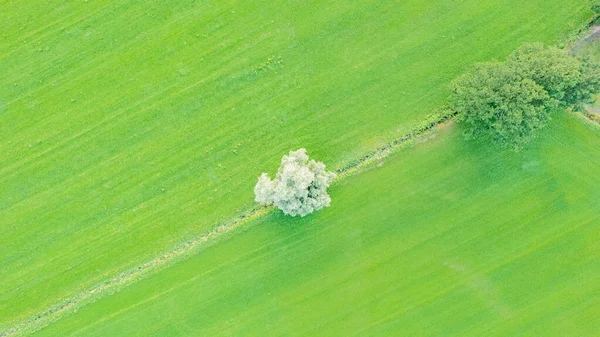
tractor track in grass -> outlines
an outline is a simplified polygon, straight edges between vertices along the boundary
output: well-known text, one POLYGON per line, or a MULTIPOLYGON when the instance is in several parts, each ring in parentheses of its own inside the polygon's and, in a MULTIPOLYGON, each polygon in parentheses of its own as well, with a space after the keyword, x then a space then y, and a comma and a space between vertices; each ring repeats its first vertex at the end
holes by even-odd
MULTIPOLYGON (((91 287, 68 298, 60 300, 57 304, 47 308, 43 311, 29 316, 23 319, 14 321, 0 331, 0 337, 17 336, 23 336, 33 333, 66 316, 100 299, 118 292, 125 288, 199 252, 221 240, 226 239, 236 232, 249 228, 254 221, 273 211, 274 207, 255 207, 231 219, 216 226, 212 231, 186 241, 150 260, 144 263, 124 271, 113 277, 97 283, 91 287)), ((441 114, 431 116, 410 132, 402 135, 394 140, 372 151, 356 160, 337 170, 338 177, 334 180, 333 184, 340 181, 380 162, 394 153, 398 149, 421 140, 425 141, 440 128, 451 122, 456 115, 456 112, 446 111, 441 114)))
MULTIPOLYGON (((100 299, 114 294, 131 285, 198 253, 216 243, 229 237, 239 231, 247 229, 257 220, 273 211, 274 207, 254 207, 227 221, 216 226, 212 231, 186 241, 163 253, 157 257, 137 266, 123 271, 117 275, 98 283, 68 298, 60 300, 54 305, 47 308, 43 311, 29 316, 23 319, 19 319, 0 327, 0 337, 21 336, 31 334, 100 299)), ((401 148, 421 141, 425 141, 439 129, 452 122, 457 112, 445 110, 441 113, 428 117, 413 130, 374 150, 341 168, 335 171, 338 175, 333 184, 358 173, 365 169, 380 163, 401 148)), ((578 43, 589 40, 592 35, 596 39, 598 32, 593 20, 578 32, 580 36, 585 31, 591 31, 590 35, 583 36, 569 49, 573 51, 579 47, 578 43)))

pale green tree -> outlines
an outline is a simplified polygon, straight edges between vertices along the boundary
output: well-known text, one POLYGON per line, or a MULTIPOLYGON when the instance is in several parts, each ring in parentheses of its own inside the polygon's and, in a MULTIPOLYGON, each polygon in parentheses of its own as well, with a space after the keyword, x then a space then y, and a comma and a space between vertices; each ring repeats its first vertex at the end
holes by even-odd
POLYGON ((288 215, 294 216, 298 215, 302 217, 322 208, 330 205, 331 199, 327 191, 329 185, 337 175, 333 172, 327 171, 325 166, 322 162, 310 161, 305 149, 290 152, 289 155, 283 156, 280 166, 274 179, 271 179, 267 173, 263 173, 259 178, 257 183, 254 189, 256 202, 265 205, 274 205, 288 215))

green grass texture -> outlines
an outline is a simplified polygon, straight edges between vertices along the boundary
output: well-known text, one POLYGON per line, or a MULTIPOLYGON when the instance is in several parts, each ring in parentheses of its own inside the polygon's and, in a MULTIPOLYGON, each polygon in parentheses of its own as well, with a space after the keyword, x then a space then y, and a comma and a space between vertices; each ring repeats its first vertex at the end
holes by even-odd
POLYGON ((0 237, 0 328, 44 311, 48 307, 154 257, 161 252, 202 233, 252 207, 252 187, 261 171, 273 172, 282 154, 303 147, 334 170, 413 128, 423 116, 445 103, 448 82, 474 62, 502 58, 524 41, 558 42, 583 25, 591 14, 588 1, 451 0, 386 2, 376 1, 342 2, 304 1, 281 3, 265 1, 241 2, 171 1, 84 1, 68 2, 27 0, 0 4, 0 237))
POLYGON ((41 336, 436 336, 598 336, 600 323, 595 317, 600 309, 600 245, 600 182, 596 169, 600 166, 599 129, 561 111, 532 147, 519 153, 498 150, 484 143, 465 142, 455 126, 445 129, 436 138, 394 154, 384 165, 343 181, 332 189, 333 206, 312 216, 297 220, 273 212, 248 229, 111 297, 100 300, 34 335, 41 336))

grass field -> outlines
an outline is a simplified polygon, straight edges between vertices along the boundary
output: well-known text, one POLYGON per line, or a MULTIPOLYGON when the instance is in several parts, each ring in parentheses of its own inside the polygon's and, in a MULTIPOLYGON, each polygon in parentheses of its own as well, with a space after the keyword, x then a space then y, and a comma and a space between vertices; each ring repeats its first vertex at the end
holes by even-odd
POLYGON ((332 188, 334 207, 300 220, 273 213, 247 230, 114 296, 102 300, 42 331, 35 336, 210 336, 273 336, 277 335, 384 336, 597 336, 600 330, 597 314, 600 310, 600 254, 600 179, 591 173, 600 165, 600 128, 586 125, 579 118, 558 115, 536 144, 524 153, 499 152, 485 144, 465 143, 453 126, 431 141, 398 152, 384 166, 355 176, 332 188))
MULTIPOLYGON (((329 3, 318 1, 282 4, 270 2, 209 2, 103 1, 60 3, 48 1, 0 2, 0 154, 0 331, 129 268, 135 266, 180 243, 206 232, 252 207, 252 187, 259 172, 273 171, 282 154, 301 146, 333 168, 341 168, 372 149, 412 129, 424 115, 445 103, 448 82, 475 61, 503 57, 524 41, 558 42, 584 24, 590 16, 588 0, 517 1, 513 0, 467 1, 439 0, 433 1, 407 0, 400 4, 372 1, 329 3)), ((346 213, 357 206, 336 206, 348 197, 339 196, 332 211, 346 213)), ((301 224, 327 220, 328 213, 294 222, 301 224)), ((191 261, 177 266, 188 273, 197 273, 190 265, 191 261)), ((404 172, 397 178, 409 180, 411 172, 404 172)), ((277 223, 291 221, 279 217, 269 220, 277 223)), ((384 226, 378 230, 383 237, 389 234, 384 226)), ((242 233, 240 240, 259 234, 242 233)), ((232 250, 223 259, 238 255, 232 250)), ((377 221, 365 225, 376 227, 377 221)))

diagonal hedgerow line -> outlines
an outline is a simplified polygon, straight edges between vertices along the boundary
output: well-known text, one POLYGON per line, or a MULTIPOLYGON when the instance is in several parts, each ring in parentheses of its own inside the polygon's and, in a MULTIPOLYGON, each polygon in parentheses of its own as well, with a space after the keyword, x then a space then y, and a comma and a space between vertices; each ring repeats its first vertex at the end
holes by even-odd
POLYGON ((232 233, 237 229, 268 213, 270 209, 266 207, 260 207, 245 213, 218 226, 208 233, 190 240, 174 248, 147 262, 123 272, 118 275, 97 284, 59 303, 52 306, 41 313, 35 314, 19 322, 15 322, 12 327, 4 331, 0 331, 0 337, 17 336, 30 334, 56 321, 74 311, 103 297, 116 293, 125 287, 156 273, 206 248, 232 233))
MULTIPOLYGON (((41 312, 14 322, 5 330, 0 332, 0 337, 17 336, 23 336, 35 332, 89 304, 123 289, 201 251, 238 231, 248 229, 258 219, 272 211, 273 207, 256 207, 230 220, 215 227, 212 231, 187 241, 138 266, 131 268, 113 277, 101 282, 54 305, 41 312)), ((453 119, 456 113, 446 110, 442 113, 431 116, 421 123, 412 131, 404 135, 337 170, 338 176, 334 183, 358 173, 363 169, 381 161, 393 154, 396 150, 432 133, 439 127, 453 119)))
MULTIPOLYGON (((87 305, 107 296, 111 295, 176 263, 187 258, 220 241, 226 239, 239 231, 247 229, 259 219, 272 211, 273 207, 255 207, 230 220, 218 225, 210 232, 187 241, 142 264, 124 271, 117 275, 96 284, 87 289, 59 302, 43 311, 8 324, 6 330, 0 330, 0 337, 17 336, 24 336, 35 332, 53 323, 87 305)), ((412 131, 402 136, 337 170, 338 176, 334 183, 358 173, 364 169, 381 162, 400 148, 410 144, 431 134, 439 127, 450 121, 456 116, 456 112, 443 109, 442 113, 428 117, 412 131)), ((594 25, 593 19, 572 36, 578 40, 586 40, 589 36, 581 36, 594 25)), ((576 42, 570 49, 574 51, 578 46, 576 42)), ((585 116, 589 121, 591 116, 585 116)))

